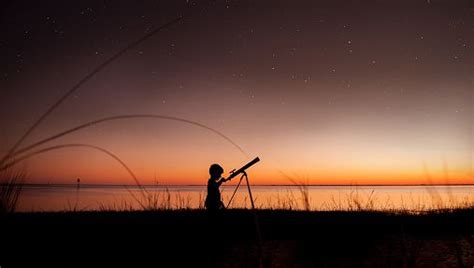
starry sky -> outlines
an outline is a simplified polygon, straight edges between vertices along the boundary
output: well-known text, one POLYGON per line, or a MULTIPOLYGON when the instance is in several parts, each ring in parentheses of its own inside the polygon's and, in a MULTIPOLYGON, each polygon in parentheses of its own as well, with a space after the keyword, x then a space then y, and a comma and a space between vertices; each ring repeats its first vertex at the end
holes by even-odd
MULTIPOLYGON (((195 121, 222 132, 245 150, 246 157, 222 137, 204 129, 174 121, 143 119, 127 119, 104 123, 74 133, 40 147, 69 143, 84 143, 102 147, 116 154, 133 170, 143 183, 188 184, 206 184, 207 172, 210 163, 220 163, 227 172, 258 155, 262 160, 249 172, 254 184, 290 184, 290 179, 315 184, 380 184, 473 183, 473 142, 472 41, 473 11, 468 1, 249 1, 53 1, 11 1, 1 7, 0 72, 0 154, 4 155, 20 136, 59 98, 95 68, 132 42, 173 19, 183 15, 182 20, 163 30, 127 52, 94 76, 60 106, 29 136, 24 145, 85 122, 108 116, 132 114, 156 114, 174 116, 195 121)), ((126 171, 113 159, 102 153, 84 148, 69 148, 38 155, 22 163, 17 167, 27 170, 29 183, 73 183, 78 177, 85 183, 133 183, 126 171)))

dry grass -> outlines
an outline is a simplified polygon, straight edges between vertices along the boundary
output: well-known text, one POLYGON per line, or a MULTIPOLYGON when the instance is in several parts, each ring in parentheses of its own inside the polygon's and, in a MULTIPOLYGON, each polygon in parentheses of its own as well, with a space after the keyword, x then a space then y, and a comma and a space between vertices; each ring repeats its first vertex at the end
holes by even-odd
POLYGON ((131 203, 124 200, 122 200, 122 201, 118 203, 108 204, 99 203, 98 205, 98 209, 99 211, 108 212, 126 212, 135 211, 136 209, 131 203))
MULTIPOLYGON (((198 207, 193 207, 193 199, 188 195, 184 195, 178 191, 179 192, 171 192, 168 187, 164 186, 163 190, 157 189, 149 190, 138 195, 129 190, 129 193, 134 196, 134 202, 123 200, 117 203, 108 204, 98 203, 98 211, 154 211, 177 210, 204 209, 204 193, 199 193, 198 200, 198 207)), ((142 189, 138 190, 142 192, 142 189)))
POLYGON ((301 203, 303 210, 308 211, 312 210, 311 209, 310 198, 309 192, 308 183, 298 183, 294 182, 301 196, 301 203))
POLYGON ((15 212, 19 199, 21 193, 23 188, 23 183, 26 176, 26 172, 19 170, 13 170, 5 170, 0 172, 0 214, 11 213, 15 212))
POLYGON ((321 210, 336 211, 364 211, 387 210, 388 204, 389 203, 385 202, 385 209, 377 209, 377 198, 374 189, 367 194, 360 193, 357 187, 351 189, 342 199, 340 193, 337 198, 333 195, 331 197, 329 202, 324 202, 321 207, 321 210))
MULTIPOLYGON (((312 202, 310 190, 310 186, 306 184, 301 183, 293 187, 272 196, 264 197, 258 195, 254 196, 257 209, 284 210, 319 211, 373 212, 383 212, 400 213, 419 214, 435 212, 443 212, 474 208, 474 199, 467 196, 463 198, 456 198, 453 194, 447 198, 441 198, 430 203, 430 195, 425 199, 410 194, 401 196, 398 204, 389 198, 381 198, 375 190, 366 191, 354 185, 348 193, 332 195, 329 200, 317 206, 312 202)), ((162 189, 147 192, 145 200, 139 201, 140 205, 139 209, 147 211, 152 211, 182 209, 204 209, 204 204, 205 192, 200 192, 198 196, 193 199, 191 195, 178 192, 170 191, 166 186, 162 189)), ((245 194, 233 204, 233 208, 240 209, 249 209, 249 199, 245 192, 241 193, 245 194)), ((225 194, 222 199, 225 201, 227 197, 225 194)), ((442 197, 442 192, 438 194, 442 197)))

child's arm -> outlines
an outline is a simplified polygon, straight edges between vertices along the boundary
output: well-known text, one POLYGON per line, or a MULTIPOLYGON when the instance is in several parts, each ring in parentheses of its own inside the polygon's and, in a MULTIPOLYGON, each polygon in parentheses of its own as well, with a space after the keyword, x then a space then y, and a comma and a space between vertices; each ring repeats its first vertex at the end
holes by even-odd
POLYGON ((219 186, 223 183, 229 180, 226 179, 224 178, 221 178, 217 183, 219 186))

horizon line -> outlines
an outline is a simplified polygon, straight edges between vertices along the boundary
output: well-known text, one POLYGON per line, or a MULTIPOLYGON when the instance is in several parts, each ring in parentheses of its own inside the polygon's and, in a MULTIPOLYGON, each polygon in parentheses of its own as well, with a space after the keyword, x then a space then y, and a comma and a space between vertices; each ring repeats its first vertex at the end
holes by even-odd
MULTIPOLYGON (((208 186, 205 184, 143 184, 139 185, 135 184, 117 184, 95 183, 90 183, 86 184, 80 183, 79 184, 75 183, 23 183, 20 185, 27 186, 53 186, 51 187, 60 186, 66 186, 77 187, 78 185, 81 187, 100 187, 98 186, 107 187, 141 187, 165 187, 188 186, 208 186)), ((250 186, 314 186, 474 186, 474 183, 455 183, 453 184, 442 183, 438 184, 253 184, 250 186)), ((227 184, 230 186, 236 186, 233 184, 227 184)), ((5 184, 0 184, 1 185, 7 185, 5 184)))

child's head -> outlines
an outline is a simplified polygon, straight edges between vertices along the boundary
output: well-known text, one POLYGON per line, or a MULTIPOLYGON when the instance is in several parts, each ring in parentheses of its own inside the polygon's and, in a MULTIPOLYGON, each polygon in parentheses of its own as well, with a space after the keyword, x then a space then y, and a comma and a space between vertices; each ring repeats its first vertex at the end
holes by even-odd
POLYGON ((220 178, 222 174, 224 171, 222 167, 220 165, 216 164, 212 164, 209 169, 209 173, 211 177, 212 178, 216 179, 220 178))

